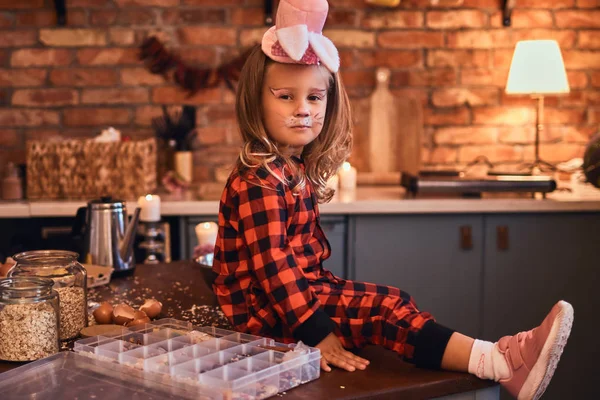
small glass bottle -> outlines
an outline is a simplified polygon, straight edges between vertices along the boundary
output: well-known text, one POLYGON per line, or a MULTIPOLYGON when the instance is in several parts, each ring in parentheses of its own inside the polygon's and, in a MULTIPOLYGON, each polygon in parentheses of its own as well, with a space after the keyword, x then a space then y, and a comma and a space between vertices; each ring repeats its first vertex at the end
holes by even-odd
POLYGON ((25 276, 34 276, 48 278, 54 280, 54 290, 58 291, 60 306, 60 330, 59 337, 63 342, 77 337, 82 328, 86 327, 88 322, 87 311, 87 274, 85 269, 77 260, 78 254, 73 252, 57 250, 40 250, 38 251, 29 251, 17 254, 12 258, 17 262, 9 274, 10 277, 25 276))
POLYGON ((53 280, 34 277, 16 277, 0 279, 0 359, 8 361, 32 361, 52 355, 59 351, 59 303, 58 294, 53 288, 53 280))
POLYGON ((17 167, 12 162, 8 162, 6 169, 5 176, 2 181, 2 187, 1 191, 3 200, 19 200, 23 199, 23 183, 18 171, 17 167))

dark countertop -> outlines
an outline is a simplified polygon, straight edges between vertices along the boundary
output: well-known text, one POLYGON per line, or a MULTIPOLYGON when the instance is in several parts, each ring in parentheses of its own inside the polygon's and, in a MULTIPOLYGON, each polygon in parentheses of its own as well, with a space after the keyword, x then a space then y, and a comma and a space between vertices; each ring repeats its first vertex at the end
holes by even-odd
MULTIPOLYGON (((330 373, 322 372, 319 380, 301 386, 286 393, 285 398, 289 400, 312 398, 319 399, 375 398, 380 399, 422 399, 442 396, 485 388, 494 385, 489 382, 480 380, 470 374, 426 370, 416 368, 412 365, 402 362, 396 354, 380 347, 371 346, 359 351, 360 355, 370 360, 372 364, 364 371, 348 372, 336 369, 330 373)), ((205 283, 199 266, 188 261, 156 265, 139 265, 132 276, 120 277, 113 277, 109 285, 90 289, 88 298, 92 301, 101 301, 108 300, 113 304, 124 301, 133 306, 140 306, 146 298, 155 297, 163 303, 163 311, 160 317, 170 317, 189 321, 198 325, 213 325, 225 328, 230 328, 220 311, 216 306, 212 292, 205 283)), ((25 363, 0 362, 0 373, 17 367, 25 363)))

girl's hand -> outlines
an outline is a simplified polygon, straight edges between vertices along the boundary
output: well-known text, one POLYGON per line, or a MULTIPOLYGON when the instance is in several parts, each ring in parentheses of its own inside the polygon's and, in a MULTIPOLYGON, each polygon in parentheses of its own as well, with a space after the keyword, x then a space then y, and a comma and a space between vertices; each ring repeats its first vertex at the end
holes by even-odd
POLYGON ((209 254, 214 253, 215 247, 214 245, 210 244, 206 244, 202 245, 198 245, 194 248, 194 252, 193 257, 195 259, 201 256, 209 254))
POLYGON ((352 353, 345 350, 340 341, 334 333, 331 333, 317 345, 315 347, 321 350, 321 368, 327 372, 331 372, 331 367, 327 364, 331 364, 335 366, 346 370, 352 372, 358 369, 365 370, 370 361, 357 356, 352 353))

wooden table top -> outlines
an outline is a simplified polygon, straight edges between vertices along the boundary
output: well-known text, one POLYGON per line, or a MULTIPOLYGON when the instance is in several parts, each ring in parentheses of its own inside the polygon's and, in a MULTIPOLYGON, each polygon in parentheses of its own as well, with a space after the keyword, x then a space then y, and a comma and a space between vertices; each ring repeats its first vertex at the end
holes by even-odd
MULTIPOLYGON (((480 380, 470 374, 419 369, 410 364, 401 361, 395 353, 378 346, 370 346, 357 353, 371 361, 369 367, 364 371, 348 372, 336 369, 329 373, 322 372, 319 380, 301 386, 286 393, 285 398, 289 400, 312 398, 316 399, 327 398, 331 400, 353 398, 402 399, 423 399, 470 391, 485 388, 494 384, 489 382, 480 380)), ((120 302, 125 302, 133 306, 139 306, 148 298, 155 298, 163 303, 163 310, 160 317, 169 317, 189 321, 197 325, 212 325, 232 329, 216 305, 211 289, 205 284, 200 266, 188 261, 154 265, 138 265, 133 275, 122 277, 113 277, 110 284, 89 290, 88 301, 109 301, 114 305, 120 302)), ((25 363, 0 362, 0 373, 20 366, 25 363)))

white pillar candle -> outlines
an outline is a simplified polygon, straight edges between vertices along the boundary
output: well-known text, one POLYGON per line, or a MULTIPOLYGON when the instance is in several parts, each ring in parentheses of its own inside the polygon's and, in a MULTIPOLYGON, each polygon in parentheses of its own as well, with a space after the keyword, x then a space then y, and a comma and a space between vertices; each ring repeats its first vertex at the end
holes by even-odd
POLYGON ((218 231, 218 225, 213 222, 203 222, 196 225, 195 230, 197 237, 199 245, 207 245, 205 244, 215 245, 218 231))
POLYGON ((148 195, 139 197, 138 201, 138 205, 141 209, 140 217, 140 221, 149 222, 156 222, 160 221, 161 217, 161 213, 160 209, 161 205, 161 200, 158 195, 146 194, 148 195))
POLYGON ((338 198, 339 202, 346 203, 350 203, 356 201, 356 190, 354 189, 346 189, 348 190, 343 190, 339 192, 339 196, 338 198))
POLYGON ((327 183, 327 187, 336 191, 338 190, 339 184, 339 178, 337 174, 333 174, 328 180, 327 183))
POLYGON ((351 166, 350 162, 344 162, 338 172, 340 187, 342 190, 355 189, 357 184, 357 172, 356 168, 351 166))

